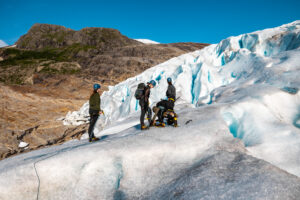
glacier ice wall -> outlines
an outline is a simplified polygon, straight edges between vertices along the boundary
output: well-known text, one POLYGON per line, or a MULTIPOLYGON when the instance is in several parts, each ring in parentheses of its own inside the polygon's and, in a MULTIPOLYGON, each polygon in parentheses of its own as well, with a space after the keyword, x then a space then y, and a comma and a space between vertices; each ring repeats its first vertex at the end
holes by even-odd
MULTIPOLYGON (((177 91, 177 96, 180 97, 176 103, 176 110, 180 104, 188 104, 193 107, 203 106, 209 104, 222 104, 221 114, 233 136, 242 140, 249 151, 255 156, 266 160, 294 174, 300 175, 300 161, 298 157, 300 142, 300 101, 299 96, 300 78, 300 20, 276 28, 268 29, 225 39, 218 44, 211 45, 203 49, 171 59, 117 85, 102 94, 102 107, 105 112, 105 116, 101 116, 94 132, 99 133, 103 127, 110 123, 139 113, 138 102, 133 95, 138 83, 154 79, 159 83, 151 92, 150 102, 154 104, 164 97, 167 86, 166 77, 172 77, 177 91), (290 144, 294 145, 292 150, 287 150, 290 144)), ((82 123, 80 119, 88 116, 88 102, 79 110, 68 114, 64 122, 66 124, 73 124, 82 123)))
MULTIPOLYGON (((225 39, 218 44, 211 45, 203 49, 174 58, 147 70, 141 74, 136 76, 116 85, 103 93, 101 97, 102 101, 102 107, 105 112, 105 116, 101 116, 99 121, 98 126, 104 126, 109 123, 114 121, 123 119, 139 111, 138 102, 133 95, 138 83, 155 80, 159 83, 151 92, 150 102, 153 104, 165 97, 165 92, 167 87, 166 78, 172 77, 174 84, 177 89, 177 95, 179 99, 176 104, 188 103, 194 106, 212 103, 214 97, 213 90, 219 87, 228 85, 234 82, 240 82, 246 80, 256 82, 264 82, 268 75, 266 73, 262 74, 261 73, 278 61, 272 58, 282 52, 299 48, 300 44, 300 20, 295 22, 281 26, 276 28, 268 29, 225 39)), ((72 124, 76 125, 84 122, 88 115, 88 102, 78 111, 68 113, 64 121, 65 125, 72 124)))

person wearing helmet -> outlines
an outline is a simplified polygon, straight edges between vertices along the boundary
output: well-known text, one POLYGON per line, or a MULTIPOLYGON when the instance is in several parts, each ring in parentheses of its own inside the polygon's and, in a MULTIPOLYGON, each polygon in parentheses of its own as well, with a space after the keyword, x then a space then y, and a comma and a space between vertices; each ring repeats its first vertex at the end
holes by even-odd
POLYGON ((168 79, 167 77, 168 87, 168 88, 166 92, 166 97, 167 95, 168 100, 172 100, 174 103, 176 99, 176 90, 172 83, 172 79, 169 77, 168 79))
POLYGON ((156 86, 156 82, 153 80, 151 80, 151 81, 147 83, 147 85, 144 90, 144 94, 140 100, 139 99, 139 104, 141 108, 141 114, 140 118, 141 130, 144 130, 148 128, 149 127, 145 126, 144 121, 145 115, 149 108, 149 101, 150 93, 150 89, 156 86))
POLYGON ((89 102, 89 109, 90 119, 90 123, 88 131, 89 137, 89 142, 95 141, 99 140, 99 139, 95 137, 94 132, 93 130, 99 116, 99 114, 103 114, 103 112, 100 107, 101 102, 100 95, 100 90, 101 86, 98 84, 94 84, 93 87, 93 92, 90 97, 89 102))
POLYGON ((157 103, 155 107, 153 107, 154 116, 153 117, 151 121, 151 126, 156 126, 165 127, 163 120, 165 114, 168 118, 168 123, 170 124, 174 124, 175 127, 177 127, 177 116, 175 112, 174 111, 174 105, 176 98, 176 90, 172 83, 172 79, 169 77, 168 79, 167 77, 168 87, 168 88, 166 92, 166 97, 167 95, 168 100, 163 100, 157 103), (156 117, 158 117, 159 124, 156 124, 156 117))

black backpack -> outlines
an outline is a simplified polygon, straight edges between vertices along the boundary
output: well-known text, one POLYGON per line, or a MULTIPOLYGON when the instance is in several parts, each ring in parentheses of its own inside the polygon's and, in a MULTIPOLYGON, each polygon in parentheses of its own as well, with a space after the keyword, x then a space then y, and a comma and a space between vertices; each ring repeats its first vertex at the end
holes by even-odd
POLYGON ((144 97, 144 92, 146 85, 143 83, 139 83, 136 91, 135 92, 135 98, 138 100, 142 99, 143 95, 144 97))

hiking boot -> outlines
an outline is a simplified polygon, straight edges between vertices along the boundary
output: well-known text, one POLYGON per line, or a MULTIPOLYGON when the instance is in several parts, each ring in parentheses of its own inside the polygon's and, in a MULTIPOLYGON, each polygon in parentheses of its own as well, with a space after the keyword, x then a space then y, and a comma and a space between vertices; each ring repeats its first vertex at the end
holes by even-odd
POLYGON ((155 119, 153 122, 151 119, 150 126, 150 127, 155 126, 156 122, 155 119))
POLYGON ((149 128, 148 127, 144 125, 142 125, 141 128, 141 130, 145 130, 149 128))
POLYGON ((89 142, 99 141, 98 140, 100 139, 96 137, 92 137, 94 138, 89 138, 89 142))
POLYGON ((160 123, 155 126, 159 127, 165 127, 165 123, 160 122, 160 123))

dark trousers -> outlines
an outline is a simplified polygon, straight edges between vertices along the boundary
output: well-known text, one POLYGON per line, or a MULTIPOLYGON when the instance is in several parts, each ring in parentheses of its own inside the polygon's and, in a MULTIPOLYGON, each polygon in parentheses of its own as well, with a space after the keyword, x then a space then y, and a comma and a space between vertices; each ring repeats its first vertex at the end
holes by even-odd
POLYGON ((93 130, 99 116, 99 111, 91 110, 89 110, 90 118, 90 123, 88 131, 89 136, 90 140, 91 138, 95 137, 94 134, 93 130))
POLYGON ((153 124, 156 119, 157 116, 158 118, 158 120, 161 124, 163 121, 163 110, 162 109, 158 107, 154 107, 153 110, 154 111, 154 115, 151 121, 152 121, 153 124))
POLYGON ((141 112, 140 121, 141 126, 144 126, 144 121, 145 115, 148 110, 148 103, 146 102, 144 102, 140 100, 139 104, 141 108, 141 112))
POLYGON ((161 123, 163 123, 163 116, 164 110, 160 109, 158 113, 158 121, 161 123))

